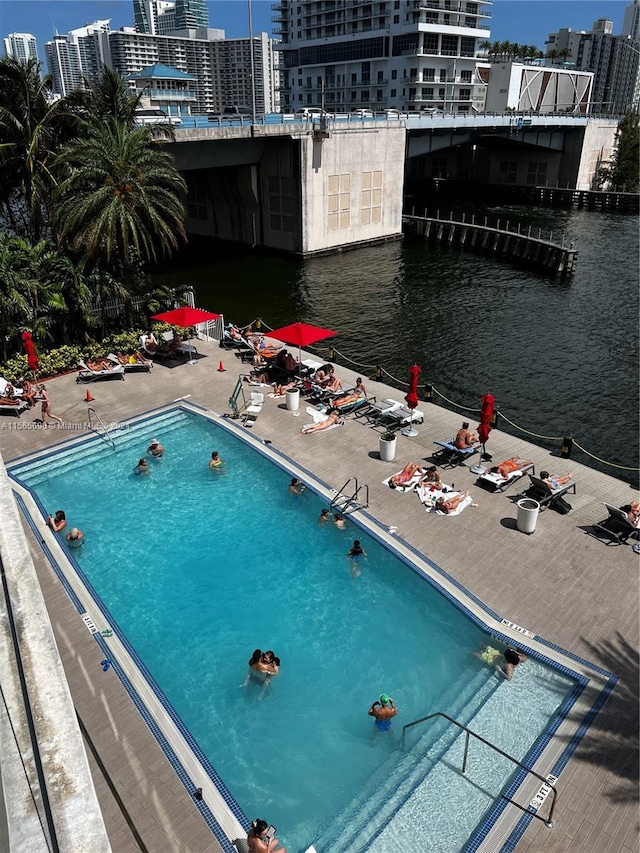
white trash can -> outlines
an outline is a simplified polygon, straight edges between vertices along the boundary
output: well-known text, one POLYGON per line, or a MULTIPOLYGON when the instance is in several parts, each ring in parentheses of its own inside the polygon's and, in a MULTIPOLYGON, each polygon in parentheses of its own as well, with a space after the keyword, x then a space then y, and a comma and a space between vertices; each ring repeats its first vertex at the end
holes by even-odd
POLYGON ((300 393, 299 389, 286 389, 286 408, 288 411, 297 412, 299 409, 299 405, 300 393))
POLYGON ((517 502, 517 529, 521 532, 528 534, 532 534, 535 530, 540 508, 539 502, 530 498, 523 498, 517 502))

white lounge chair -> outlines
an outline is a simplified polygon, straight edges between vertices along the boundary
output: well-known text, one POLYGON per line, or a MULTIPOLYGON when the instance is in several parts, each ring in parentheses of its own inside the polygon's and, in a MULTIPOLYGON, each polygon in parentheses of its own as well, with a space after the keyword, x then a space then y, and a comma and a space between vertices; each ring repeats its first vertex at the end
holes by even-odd
POLYGON ((114 364, 112 368, 107 368, 97 371, 89 367, 85 361, 79 361, 79 372, 75 382, 87 382, 118 378, 124 380, 125 371, 124 366, 118 363, 114 364))

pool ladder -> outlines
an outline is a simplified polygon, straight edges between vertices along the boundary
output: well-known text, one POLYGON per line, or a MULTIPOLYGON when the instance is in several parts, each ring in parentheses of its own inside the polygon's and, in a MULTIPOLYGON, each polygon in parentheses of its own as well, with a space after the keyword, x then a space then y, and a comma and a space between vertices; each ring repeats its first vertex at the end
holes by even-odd
POLYGON ((465 732, 465 740, 464 753, 461 771, 466 776, 468 754, 470 737, 474 738, 509 760, 523 770, 540 780, 543 784, 534 798, 526 807, 521 805, 506 795, 502 795, 506 800, 522 811, 542 821, 549 829, 554 826, 553 817, 557 796, 555 785, 557 778, 551 774, 546 778, 522 763, 498 747, 443 712, 436 712, 413 721, 403 726, 402 735, 403 747, 404 747, 406 730, 418 724, 440 717, 457 727, 465 732), (536 811, 542 806, 549 793, 552 797, 550 809, 546 819, 536 811))
POLYGON ((330 503, 330 507, 338 509, 345 515, 349 514, 361 508, 367 508, 369 505, 369 490, 367 484, 359 484, 357 478, 351 477, 345 483, 337 493, 330 503), (364 505, 358 501, 358 496, 362 490, 364 494, 365 502, 364 505), (352 494, 347 494, 351 482, 353 490, 352 494))
POLYGON ((115 442, 108 429, 96 411, 93 407, 88 407, 88 419, 89 429, 94 431, 103 438, 115 449, 115 442), (92 415, 101 429, 101 431, 95 425, 94 427, 92 415))

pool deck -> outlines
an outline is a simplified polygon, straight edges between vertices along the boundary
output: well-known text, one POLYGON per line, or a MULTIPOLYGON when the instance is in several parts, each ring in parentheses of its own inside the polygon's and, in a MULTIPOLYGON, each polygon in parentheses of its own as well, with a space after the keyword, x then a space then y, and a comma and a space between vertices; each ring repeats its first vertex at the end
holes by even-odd
MULTIPOLYGON (((495 429, 486 447, 497 462, 518 454, 558 475, 573 470, 578 494, 566 496, 574 509, 565 517, 549 509, 540 514, 534 535, 521 534, 515 527, 517 483, 503 493, 492 494, 475 485, 476 477, 465 466, 441 471, 443 482, 468 489, 479 506, 450 519, 427 513, 413 494, 400 494, 383 486, 382 480, 401 469, 408 460, 429 463, 436 441, 451 438, 464 416, 429 403, 420 403, 426 422, 417 426, 418 437, 399 436, 395 463, 379 460, 377 431, 350 416, 342 427, 304 437, 299 428, 309 421, 302 399, 298 418, 285 409, 284 401, 265 397, 264 407, 251 431, 337 490, 352 476, 369 486, 369 512, 450 574, 501 616, 621 677, 617 685, 561 776, 553 830, 534 820, 517 846, 518 853, 632 853, 638 850, 638 724, 639 558, 630 545, 608 546, 587 534, 588 526, 606 516, 602 501, 618 506, 639 497, 628 484, 571 460, 555 459, 548 451, 495 429)), ((25 526, 87 746, 92 773, 114 853, 138 851, 200 853, 219 850, 201 816, 112 670, 103 673, 98 665, 99 650, 49 566, 35 538, 25 526)), ((128 374, 125 380, 76 385, 74 373, 47 382, 53 410, 67 424, 86 424, 91 405, 105 422, 121 421, 182 398, 218 413, 229 412, 228 400, 239 374, 246 370, 232 352, 221 350, 216 343, 197 342, 199 357, 195 364, 158 363, 149 374, 128 374), (96 400, 85 402, 87 388, 96 400), (227 371, 217 371, 221 358, 227 371)), ((83 433, 53 428, 25 429, 39 414, 39 408, 18 418, 0 414, 0 452, 7 461, 83 433)), ((405 393, 364 377, 370 396, 402 400, 405 393)), ((346 388, 354 384, 355 372, 335 366, 346 388)), ((261 813, 258 802, 249 817, 261 813)))

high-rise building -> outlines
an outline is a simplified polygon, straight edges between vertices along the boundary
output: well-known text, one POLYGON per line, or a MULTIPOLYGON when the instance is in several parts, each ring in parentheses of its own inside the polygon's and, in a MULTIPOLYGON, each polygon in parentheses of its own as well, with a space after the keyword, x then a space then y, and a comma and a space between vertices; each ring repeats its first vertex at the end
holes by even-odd
POLYGON ((52 77, 52 91, 56 94, 63 96, 75 89, 84 88, 85 80, 93 80, 98 77, 102 66, 111 67, 109 40, 109 20, 101 20, 71 31, 66 35, 55 34, 53 40, 45 43, 45 53, 49 72, 52 77))
POLYGON ((108 21, 98 21, 86 27, 72 31, 66 36, 57 35, 45 45, 48 67, 52 76, 54 93, 63 95, 76 88, 82 88, 85 80, 96 80, 102 67, 114 68, 126 79, 135 78, 142 70, 161 65, 190 76, 190 90, 195 94, 189 104, 192 114, 220 113, 224 107, 242 105, 252 107, 254 94, 257 114, 279 111, 279 57, 275 43, 265 32, 253 37, 253 58, 250 39, 225 39, 225 31, 217 29, 190 28, 167 35, 142 34, 130 27, 111 32, 108 21))
POLYGON ((6 56, 21 62, 25 62, 31 59, 39 59, 37 51, 37 44, 34 36, 27 33, 13 33, 4 38, 4 51, 6 56))
POLYGON ((640 42, 638 38, 638 24, 639 0, 634 0, 626 9, 622 35, 613 35, 613 23, 606 19, 597 19, 590 31, 573 31, 567 27, 549 35, 546 44, 547 54, 565 54, 567 60, 578 69, 594 72, 594 80, 591 99, 593 113, 622 114, 631 109, 638 109, 640 102, 640 42))
POLYGON ((481 43, 489 38, 490 0, 428 0, 370 0, 366 2, 335 0, 320 3, 309 0, 281 0, 271 8, 279 12, 279 27, 274 31, 282 37, 283 73, 282 106, 294 110, 310 106, 322 106, 332 111, 360 108, 378 109, 389 107, 417 111, 435 108, 458 113, 466 113, 483 108, 485 85, 477 73, 476 59, 481 43))
POLYGON ((208 10, 206 0, 133 0, 135 28, 139 32, 153 35, 164 34, 178 30, 190 28, 208 28, 209 21, 208 10))

